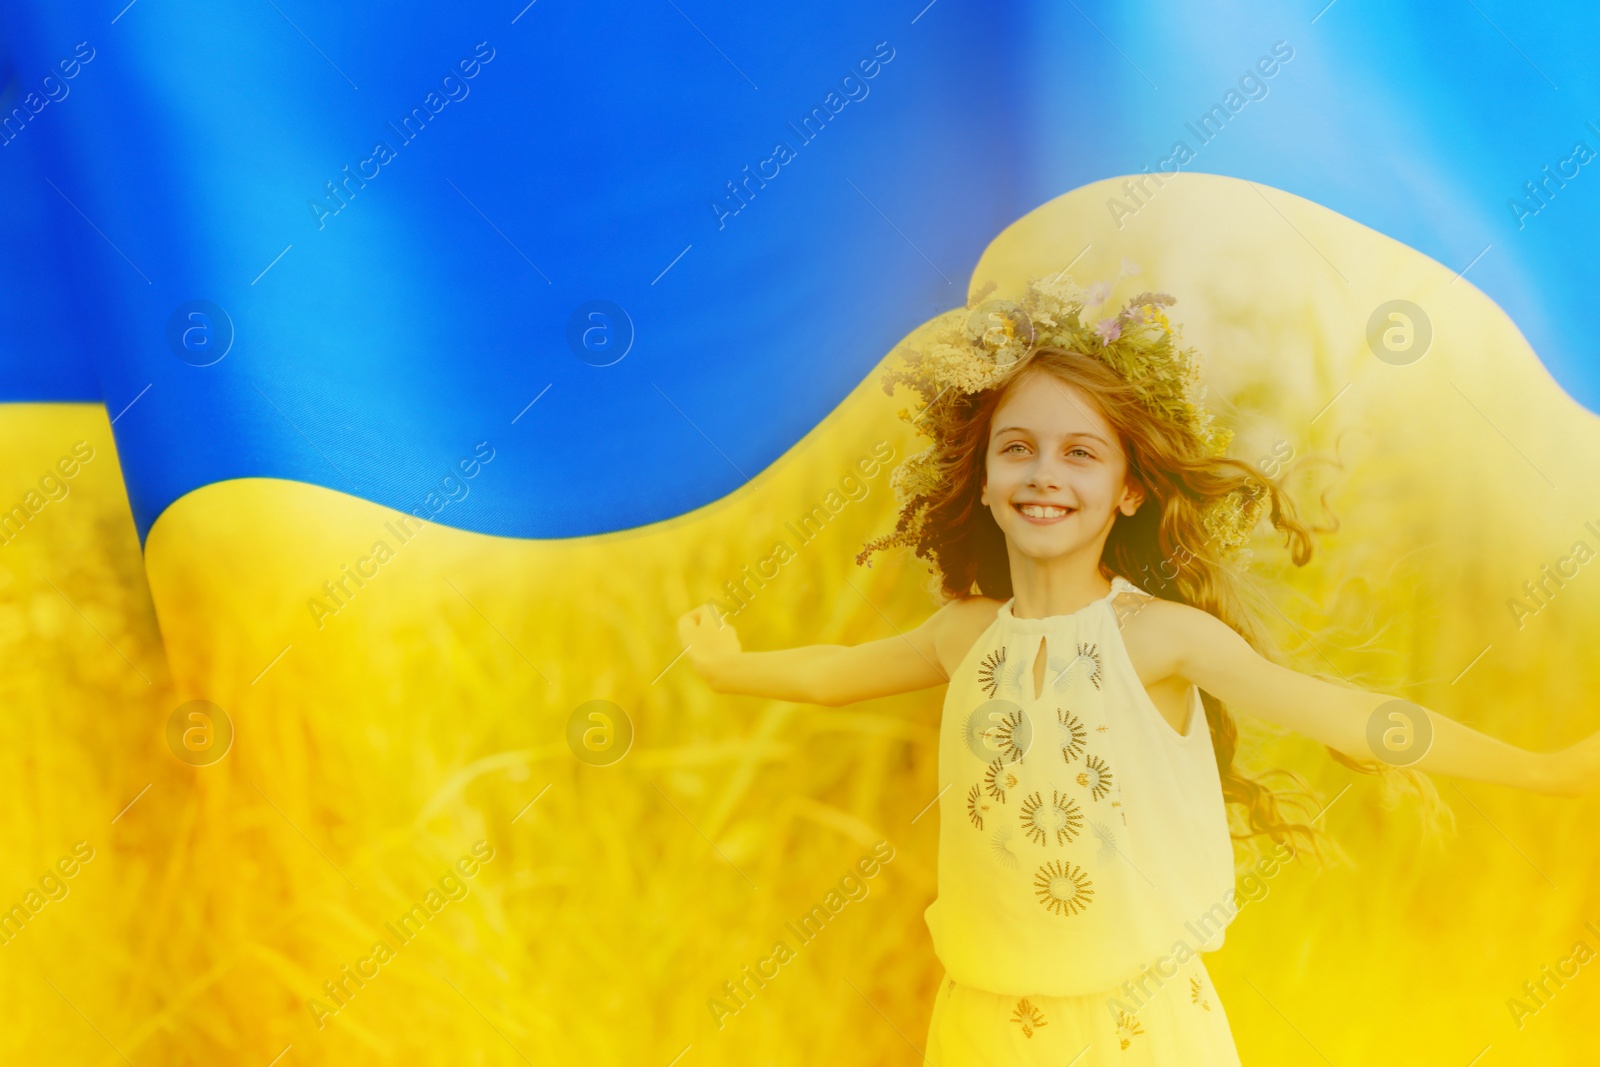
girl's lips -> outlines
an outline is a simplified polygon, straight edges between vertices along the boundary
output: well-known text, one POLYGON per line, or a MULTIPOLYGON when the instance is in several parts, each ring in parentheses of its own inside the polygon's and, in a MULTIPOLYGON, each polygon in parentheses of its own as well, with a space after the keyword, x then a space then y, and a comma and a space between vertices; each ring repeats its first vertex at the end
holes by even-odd
POLYGON ((1064 521, 1076 512, 1076 508, 1068 508, 1058 505, 1043 505, 1028 503, 1030 504, 1013 504, 1013 508, 1025 521, 1037 525, 1050 525, 1064 521), (1057 513, 1046 515, 1030 515, 1023 511, 1023 507, 1033 507, 1051 510, 1057 513))

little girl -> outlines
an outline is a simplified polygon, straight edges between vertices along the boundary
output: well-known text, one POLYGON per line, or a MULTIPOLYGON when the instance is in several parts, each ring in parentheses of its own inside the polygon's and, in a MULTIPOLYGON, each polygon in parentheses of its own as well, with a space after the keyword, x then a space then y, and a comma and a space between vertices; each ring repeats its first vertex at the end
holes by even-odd
POLYGON ((946 603, 912 632, 856 646, 821 645, 749 653, 708 604, 679 619, 690 661, 716 691, 833 706, 946 684, 939 738, 940 835, 937 897, 925 914, 945 975, 933 1007, 925 1057, 929 1065, 1238 1065, 1232 1032, 1199 953, 1217 948, 1235 908, 1233 839, 1267 835, 1293 855, 1292 839, 1317 840, 1314 827, 1283 818, 1278 794, 1233 767, 1237 729, 1228 709, 1290 728, 1325 744, 1341 762, 1364 772, 1406 767, 1566 796, 1590 790, 1600 770, 1600 733, 1553 755, 1520 750, 1409 702, 1319 680, 1268 660, 1233 591, 1242 548, 1262 518, 1286 537, 1295 565, 1308 562, 1312 539, 1278 480, 1224 454, 1230 435, 1215 426, 1199 400, 1196 352, 1182 346, 1162 310, 1173 298, 1146 292, 1091 326, 1085 313, 1110 292, 1105 282, 1086 291, 1060 276, 1031 283, 1020 305, 993 301, 934 319, 926 352, 912 352, 886 382, 912 385, 926 402, 919 414, 901 413, 934 441, 893 475, 902 506, 895 532, 862 551, 906 544, 936 568, 946 603), (1231 834, 1229 803, 1248 829, 1231 834))

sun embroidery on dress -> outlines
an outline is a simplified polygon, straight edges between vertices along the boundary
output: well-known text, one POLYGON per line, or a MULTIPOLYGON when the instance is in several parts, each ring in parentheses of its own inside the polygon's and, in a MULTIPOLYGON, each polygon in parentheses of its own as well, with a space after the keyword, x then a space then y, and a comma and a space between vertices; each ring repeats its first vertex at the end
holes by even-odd
POLYGON ((974 783, 967 796, 967 808, 969 816, 977 829, 982 830, 983 826, 983 813, 988 811, 990 806, 987 802, 983 801, 980 784, 974 783))
POLYGON ((1042 865, 1038 870, 1035 878, 1036 894, 1044 906, 1059 915, 1074 915, 1087 908, 1093 895, 1092 882, 1081 868, 1068 862, 1058 860, 1042 865))
POLYGON ((1021 762, 1031 742, 1031 733, 1025 711, 1020 707, 1000 717, 989 734, 989 738, 1001 753, 1006 762, 1013 763, 1021 762))
POLYGON ((1110 792, 1112 785, 1112 776, 1109 766, 1098 756, 1090 754, 1085 759, 1086 769, 1076 776, 1076 780, 1079 785, 1089 790, 1095 801, 1100 801, 1110 792))
POLYGON ((1025 1037, 1030 1039, 1035 1029, 1045 1026, 1047 1022, 1040 1010, 1025 998, 1018 1001, 1013 1013, 1012 1021, 1020 1024, 1025 1037))
POLYGON ((1066 657, 1052 654, 1047 658, 1047 681, 1050 688, 1065 692, 1069 690, 1071 673, 1079 658, 1066 659, 1066 657))
POLYGON ((991 796, 1004 804, 1006 790, 1015 787, 1019 780, 1016 774, 1007 768, 1003 760, 998 757, 987 765, 984 776, 984 785, 991 796))
POLYGON ((1120 1048, 1125 1051, 1130 1045, 1132 1037, 1144 1034, 1144 1032, 1139 1022, 1134 1016, 1122 1011, 1118 1012, 1117 1030, 1120 1040, 1120 1048))
POLYGON ((1088 678, 1098 689, 1100 673, 1100 658, 1095 645, 1081 642, 1078 646, 1078 653, 1069 660, 1064 656, 1050 656, 1047 661, 1048 665, 1047 679, 1049 687, 1059 689, 1064 692, 1069 691, 1071 677, 1080 664, 1086 665, 1088 678))
POLYGON ((1078 659, 1086 659, 1092 664, 1088 676, 1090 680, 1096 689, 1100 689, 1101 669, 1101 660, 1096 644, 1088 643, 1078 643, 1078 659))
POLYGON ((1041 846, 1046 844, 1050 835, 1054 834, 1058 844, 1072 841, 1081 831, 1083 817, 1077 804, 1071 798, 1053 790, 1051 802, 1047 805, 1043 803, 1041 793, 1036 791, 1025 799, 1021 807, 1020 820, 1027 836, 1041 846))
POLYGON ((1107 861, 1120 851, 1115 835, 1111 828, 1100 822, 1096 821, 1091 823, 1091 831, 1100 845, 1096 853, 1096 859, 1103 863, 1107 861))
POLYGON ((1033 695, 1033 685, 1027 679, 1029 667, 1032 661, 1024 662, 1024 656, 1008 656, 1005 663, 995 674, 1000 692, 1024 697, 1033 695))
POLYGON ((992 725, 985 710, 990 705, 986 703, 970 711, 963 725, 963 739, 968 749, 981 758, 983 752, 990 749, 989 740, 992 725))
POLYGON ((1060 743, 1064 762, 1071 763, 1084 751, 1087 734, 1085 727, 1075 714, 1063 708, 1058 708, 1057 712, 1060 743))
POLYGON ((1198 978, 1192 976, 1190 980, 1191 988, 1191 1002, 1198 1005, 1203 1009, 1209 1012, 1210 1008, 1209 1002, 1202 995, 1203 986, 1198 978))
POLYGON ((1006 655, 1005 647, 1001 647, 988 654, 981 662, 978 672, 978 677, 980 685, 991 699, 995 697, 999 686, 999 678, 998 673, 1005 663, 1006 655))
POLYGON ((1002 823, 997 828, 991 840, 991 848, 997 860, 1004 866, 1010 869, 1017 869, 1020 861, 1012 848, 1012 842, 1015 832, 1012 826, 1008 823, 1002 823))

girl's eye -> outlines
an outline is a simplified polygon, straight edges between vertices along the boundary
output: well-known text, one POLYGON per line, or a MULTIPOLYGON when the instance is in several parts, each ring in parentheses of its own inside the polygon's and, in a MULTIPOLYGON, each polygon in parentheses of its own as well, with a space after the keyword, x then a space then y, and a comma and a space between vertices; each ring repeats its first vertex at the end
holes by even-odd
POLYGON ((1081 455, 1087 458, 1093 458, 1093 454, 1086 449, 1080 446, 1073 449, 1069 452, 1069 455, 1081 455))
POLYGON ((1021 442, 1012 442, 1011 444, 1007 445, 1002 448, 1002 454, 1008 453, 1017 448, 1026 448, 1021 442))

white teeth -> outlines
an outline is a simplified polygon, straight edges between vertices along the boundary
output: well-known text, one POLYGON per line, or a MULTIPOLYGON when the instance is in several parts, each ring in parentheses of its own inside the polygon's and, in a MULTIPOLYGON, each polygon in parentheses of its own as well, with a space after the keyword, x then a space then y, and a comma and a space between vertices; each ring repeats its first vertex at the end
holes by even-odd
POLYGON ((1024 514, 1030 517, 1043 518, 1052 518, 1066 516, 1070 509, 1056 506, 1029 504, 1019 505, 1019 510, 1024 514))

